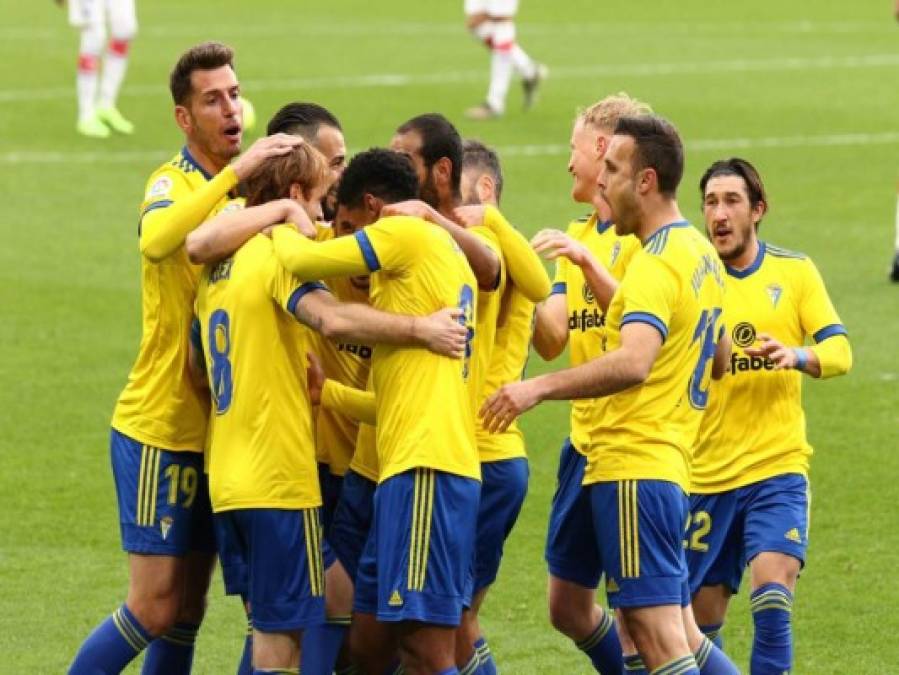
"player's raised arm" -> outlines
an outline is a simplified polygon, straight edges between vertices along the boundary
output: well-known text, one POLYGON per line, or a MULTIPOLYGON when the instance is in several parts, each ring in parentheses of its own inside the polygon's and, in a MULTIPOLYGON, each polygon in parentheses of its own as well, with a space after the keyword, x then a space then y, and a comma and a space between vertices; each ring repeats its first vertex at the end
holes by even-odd
MULTIPOLYGON (((483 216, 483 223, 497 236, 507 267, 509 276, 515 286, 532 302, 539 302, 547 298, 551 291, 551 281, 536 251, 532 249, 528 241, 518 230, 513 227, 497 208, 486 206, 483 216)), ((457 214, 465 209, 478 207, 459 207, 457 214)))
POLYGON ((375 263, 366 259, 357 237, 341 237, 325 242, 317 243, 300 234, 295 227, 288 225, 280 225, 273 230, 272 237, 275 252, 280 263, 292 274, 305 281, 311 281, 324 278, 361 275, 368 274, 375 263))

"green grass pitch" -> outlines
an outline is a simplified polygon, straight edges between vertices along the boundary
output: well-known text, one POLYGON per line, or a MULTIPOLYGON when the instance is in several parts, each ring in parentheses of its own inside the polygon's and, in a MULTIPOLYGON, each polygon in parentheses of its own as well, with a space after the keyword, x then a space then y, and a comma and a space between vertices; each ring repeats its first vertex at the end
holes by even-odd
MULTIPOLYGON (((574 109, 620 89, 644 99, 677 124, 687 144, 687 167, 680 198, 684 214, 698 222, 697 178, 712 160, 737 153, 755 162, 766 180, 772 208, 762 227, 763 238, 812 255, 851 334, 856 363, 850 377, 806 386, 809 435, 814 445, 811 549, 795 605, 796 670, 800 674, 899 672, 897 480, 899 473, 899 288, 885 281, 892 245, 899 138, 899 31, 888 0, 863 3, 761 0, 751 3, 523 0, 519 25, 520 42, 552 70, 537 108, 521 113, 519 89, 513 87, 505 120, 470 124, 460 113, 484 97, 489 57, 462 28, 462 1, 233 2, 157 0, 138 3, 141 28, 119 107, 138 127, 136 136, 95 143, 75 136, 74 70, 78 38, 54 3, 2 1, 0 36, 0 182, 2 197, 0 264, 0 412, 0 672, 62 672, 88 631, 123 600, 126 583, 107 448, 110 413, 136 351, 139 334, 137 211, 147 174, 181 146, 164 83, 180 51, 201 39, 224 39, 237 49, 239 75, 263 122, 283 103, 297 98, 322 102, 341 117, 352 149, 385 144, 396 125, 416 113, 441 110, 470 135, 500 147, 507 175, 504 210, 525 231, 564 224, 585 210, 568 200, 567 142, 574 109)), ((587 673, 586 660, 547 623, 542 547, 559 446, 567 431, 567 405, 546 404, 524 418, 532 466, 530 493, 482 621, 503 673, 587 673)), ((244 623, 237 601, 225 598, 217 578, 197 647, 196 673, 232 672, 241 648, 244 623)), ((734 603, 725 632, 728 651, 747 669, 751 625, 744 593, 734 603)), ((765 424, 766 401, 758 401, 756 415, 742 424, 765 424)), ((535 355, 529 372, 546 369, 535 355)))

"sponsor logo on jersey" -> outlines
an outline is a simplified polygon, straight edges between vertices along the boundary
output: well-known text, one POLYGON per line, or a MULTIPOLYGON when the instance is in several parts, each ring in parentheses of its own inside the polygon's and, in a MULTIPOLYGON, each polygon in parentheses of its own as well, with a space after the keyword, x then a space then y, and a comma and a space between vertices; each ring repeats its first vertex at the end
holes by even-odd
POLYGON ((338 343, 338 352, 345 352, 356 355, 362 359, 370 359, 372 356, 372 349, 370 346, 347 343, 338 343))
POLYGON ((741 348, 746 348, 751 346, 756 340, 756 331, 753 325, 747 322, 741 322, 734 327, 732 333, 732 339, 734 344, 741 348))
POLYGON ((585 331, 594 328, 598 328, 605 325, 605 315, 600 313, 595 307, 592 311, 587 309, 572 312, 569 318, 568 325, 570 331, 578 330, 585 331))
POLYGON ((586 281, 583 286, 582 292, 584 300, 589 304, 595 304, 595 297, 592 291, 586 281))
POLYGON ((760 371, 774 371, 775 365, 773 361, 766 357, 754 356, 750 357, 746 356, 740 356, 736 353, 732 353, 730 361, 730 370, 733 375, 741 372, 760 371))
POLYGON ((766 287, 766 291, 771 301, 774 308, 776 308, 781 297, 783 293, 783 288, 780 284, 774 283, 770 284, 766 287))
POLYGON ((161 176, 155 181, 147 191, 146 198, 148 200, 157 198, 167 196, 171 190, 173 183, 172 179, 167 176, 161 176))

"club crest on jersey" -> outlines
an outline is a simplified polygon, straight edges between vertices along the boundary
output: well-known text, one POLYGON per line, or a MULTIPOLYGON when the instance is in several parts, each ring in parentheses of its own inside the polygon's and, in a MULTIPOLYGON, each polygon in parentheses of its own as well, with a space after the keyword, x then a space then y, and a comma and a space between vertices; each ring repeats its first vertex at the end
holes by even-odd
POLYGON ((783 292, 783 288, 781 285, 774 283, 775 284, 770 284, 766 287, 766 291, 771 301, 774 308, 776 308, 781 297, 783 292))
POLYGON ((163 540, 166 540, 174 521, 170 516, 164 516, 160 521, 160 529, 163 540))
POLYGON ((616 241, 612 248, 609 265, 610 267, 614 265, 621 251, 621 241, 616 241))
POLYGON ((171 178, 167 176, 160 176, 147 191, 146 198, 147 200, 160 197, 167 196, 173 186, 173 182, 171 178))
POLYGON ((582 291, 584 300, 589 304, 593 304, 595 301, 595 297, 592 291, 587 283, 584 283, 582 291))

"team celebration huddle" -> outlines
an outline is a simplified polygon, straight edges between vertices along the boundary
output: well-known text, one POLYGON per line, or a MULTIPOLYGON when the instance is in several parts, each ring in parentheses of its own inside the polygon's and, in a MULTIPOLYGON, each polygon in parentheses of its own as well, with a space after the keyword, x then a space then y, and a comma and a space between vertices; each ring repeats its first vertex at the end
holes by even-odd
MULTIPOLYGON (((687 222, 676 203, 685 153, 676 126, 624 92, 589 101, 574 116, 570 140, 571 196, 589 215, 560 229, 542 229, 530 241, 502 214, 503 173, 497 152, 476 140, 463 140, 450 120, 435 112, 397 121, 392 138, 348 140, 377 146, 348 157, 340 120, 312 101, 286 103, 268 122, 267 135, 242 151, 242 101, 231 48, 209 41, 185 51, 171 71, 170 90, 185 146, 148 178, 139 216, 143 329, 139 352, 111 420, 110 452, 129 580, 126 600, 84 640, 69 669, 73 675, 118 673, 144 651, 143 673, 189 674, 216 560, 228 595, 245 607, 248 626, 234 626, 234 638, 246 642, 237 673, 466 675, 498 673, 504 656, 493 652, 477 616, 501 570, 502 552, 528 493, 528 453, 556 453, 555 448, 528 448, 517 418, 546 399, 571 401, 570 429, 559 428, 558 476, 545 537, 549 621, 599 674, 783 674, 792 671, 792 599, 808 548, 809 458, 801 396, 802 380, 847 374, 852 358, 848 336, 811 259, 758 238, 769 203, 762 178, 750 162, 736 157, 712 162, 699 181, 705 232, 687 222), (728 658, 722 628, 747 566, 753 640, 749 665, 728 658), (546 361, 569 351, 570 366, 529 378, 526 368, 531 347, 546 361)), ((524 84, 543 76, 532 64, 524 84)))

